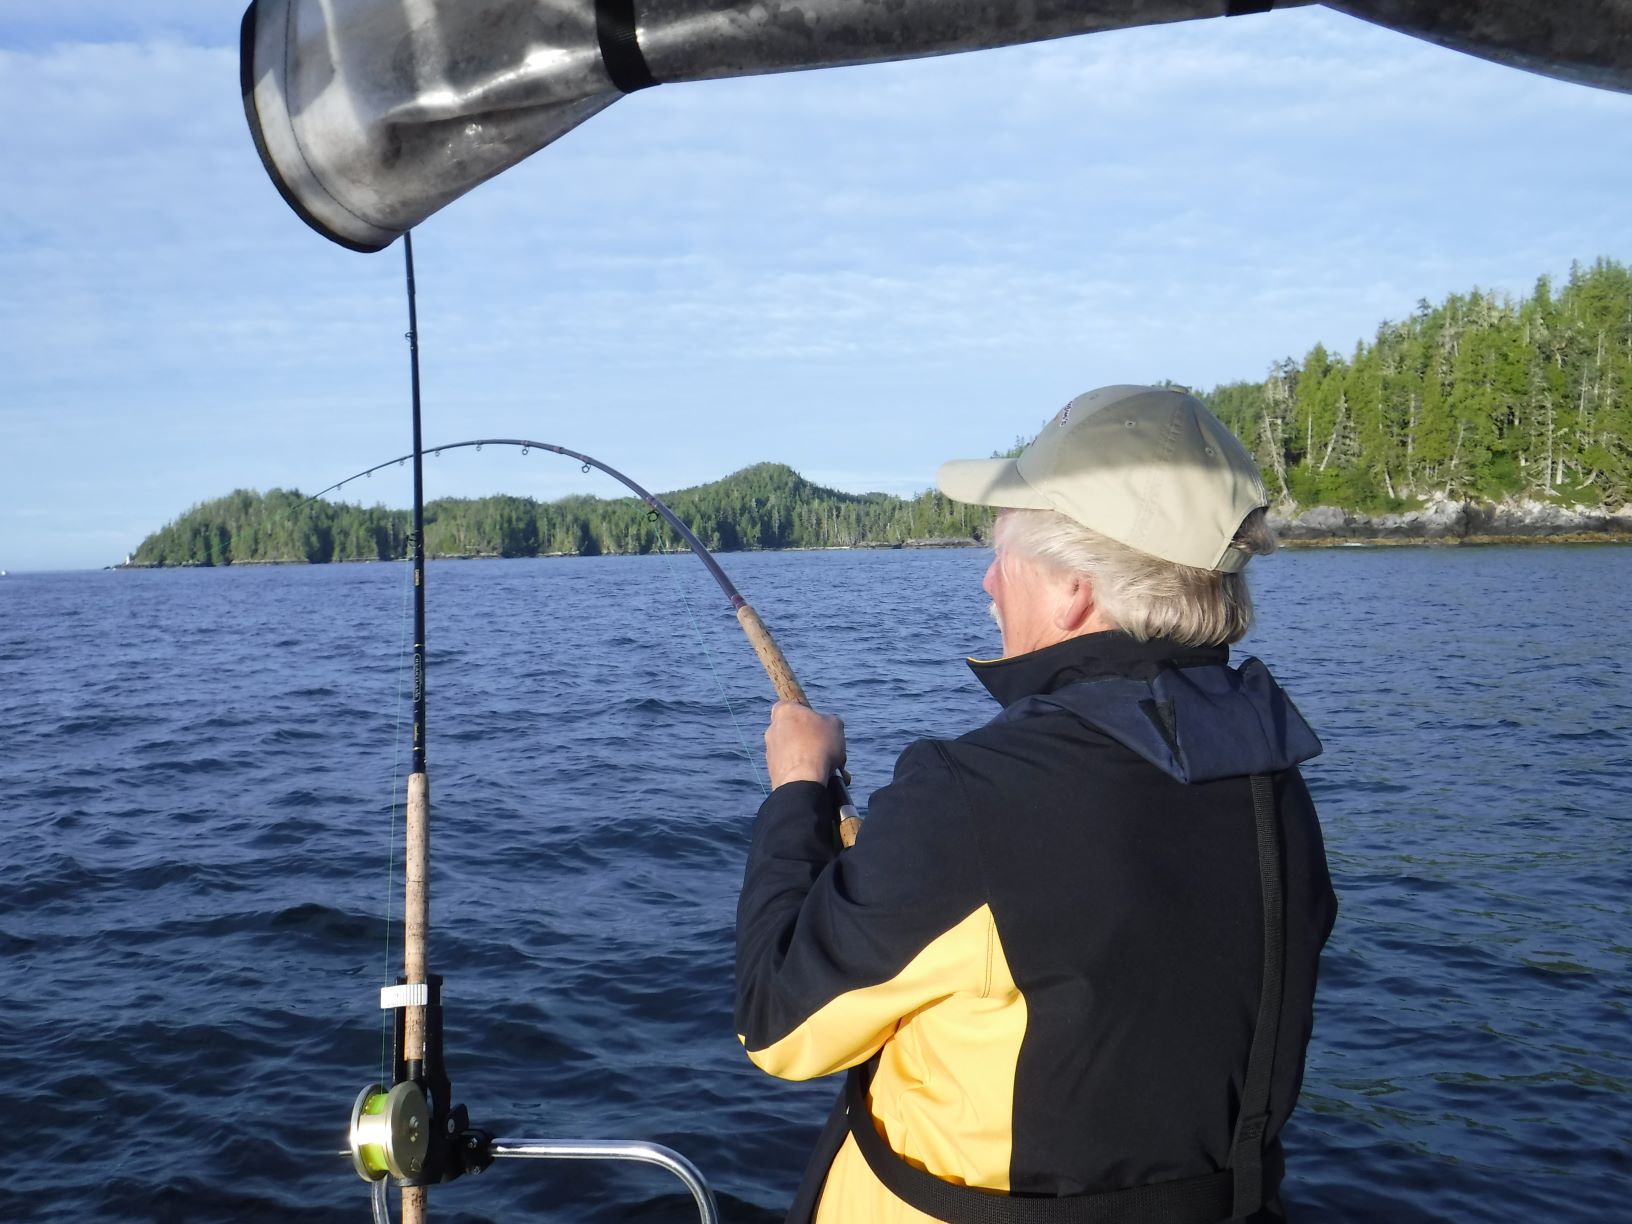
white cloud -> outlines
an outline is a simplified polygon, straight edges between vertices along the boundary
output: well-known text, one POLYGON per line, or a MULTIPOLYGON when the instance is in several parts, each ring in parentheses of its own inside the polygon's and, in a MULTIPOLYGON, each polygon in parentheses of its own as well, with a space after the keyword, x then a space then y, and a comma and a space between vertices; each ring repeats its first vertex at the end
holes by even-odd
POLYGON ((140 42, 164 39, 205 46, 236 46, 240 19, 247 4, 225 3, 219 0, 97 0, 5 0, 5 27, 0 29, 0 46, 36 49, 72 44, 103 44, 140 42))

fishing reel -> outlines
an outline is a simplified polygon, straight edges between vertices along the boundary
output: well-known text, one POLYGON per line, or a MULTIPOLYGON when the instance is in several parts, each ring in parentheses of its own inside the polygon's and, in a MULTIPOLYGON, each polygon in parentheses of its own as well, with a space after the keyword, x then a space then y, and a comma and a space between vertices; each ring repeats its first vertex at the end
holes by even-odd
POLYGON ((465 1105, 450 1107, 451 1087, 443 1062, 443 1037, 440 975, 427 975, 426 983, 382 988, 380 1007, 394 1011, 393 1086, 369 1085, 360 1092, 351 1111, 347 1145, 356 1172, 365 1181, 376 1182, 388 1176, 402 1186, 419 1186, 449 1182, 466 1173, 478 1173, 492 1163, 492 1134, 471 1125, 465 1105), (407 1007, 423 1006, 425 1014, 424 1061, 410 1062, 404 1058, 407 1007))
POLYGON ((377 1084, 364 1088, 354 1104, 348 1134, 348 1144, 354 1168, 365 1181, 373 1182, 389 1175, 401 1181, 417 1178, 423 1170, 428 1153, 431 1120, 429 1104, 421 1088, 412 1081, 404 1081, 387 1090, 377 1084))

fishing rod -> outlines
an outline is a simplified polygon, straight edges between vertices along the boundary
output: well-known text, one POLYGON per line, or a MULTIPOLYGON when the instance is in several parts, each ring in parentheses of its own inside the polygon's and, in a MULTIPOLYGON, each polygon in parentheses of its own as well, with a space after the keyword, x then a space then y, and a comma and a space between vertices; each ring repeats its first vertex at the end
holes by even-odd
MULTIPOLYGON (((625 474, 595 458, 557 444, 517 438, 484 438, 455 442, 431 448, 433 457, 444 451, 489 446, 519 447, 524 455, 535 448, 577 460, 585 473, 595 468, 621 483, 646 505, 654 521, 659 516, 671 524, 720 586, 779 698, 809 706, 809 701, 787 660, 757 611, 749 604, 696 533, 667 504, 625 474)), ((859 815, 848 790, 846 774, 836 771, 828 783, 838 808, 838 837, 845 848, 854 844, 860 828, 859 815)), ((384 461, 345 478, 309 497, 303 506, 372 473, 416 458, 411 454, 384 461)), ((416 550, 422 541, 422 529, 416 518, 416 550)), ((423 583, 416 568, 416 596, 422 594, 423 583)), ((416 620, 416 636, 422 636, 422 628, 416 620)))
MULTIPOLYGON (((425 527, 418 321, 411 233, 403 233, 412 410, 412 452, 353 474, 300 503, 293 510, 385 467, 413 462, 412 563, 414 592, 412 757, 405 806, 403 972, 395 985, 380 989, 380 1007, 393 1013, 392 1085, 371 1084, 358 1094, 351 1115, 347 1147, 357 1174, 372 1185, 375 1224, 389 1224, 385 1182, 388 1176, 400 1187, 401 1224, 425 1224, 427 1187, 486 1169, 496 1157, 636 1161, 660 1166, 678 1177, 691 1193, 703 1224, 718 1224, 717 1206, 701 1173, 676 1151, 644 1141, 498 1141, 492 1133, 472 1125, 465 1105, 451 1106, 452 1089, 443 1058, 442 978, 428 971, 430 791, 426 747, 425 527)), ((630 489, 647 506, 651 520, 667 519, 723 590, 779 698, 809 705, 805 693, 767 627, 694 532, 669 506, 624 474, 594 458, 562 446, 525 439, 494 438, 445 444, 432 451, 499 445, 547 451, 577 460, 585 472, 597 468, 630 489)), ((828 782, 838 808, 835 831, 841 847, 854 844, 860 823, 842 768, 828 782)))
POLYGON ((451 1106, 451 1086, 443 1060, 442 978, 428 971, 430 806, 426 742, 426 650, 423 458, 417 307, 411 232, 403 234, 408 312, 413 451, 402 459, 413 461, 412 559, 414 594, 412 753, 405 808, 403 972, 395 985, 381 988, 380 1007, 393 1013, 392 1085, 375 1084, 364 1088, 353 1105, 348 1146, 357 1173, 366 1181, 377 1183, 373 1213, 378 1224, 386 1224, 384 1180, 388 1174, 399 1184, 401 1224, 425 1224, 427 1187, 483 1170, 493 1160, 493 1135, 471 1125, 465 1105, 451 1106))

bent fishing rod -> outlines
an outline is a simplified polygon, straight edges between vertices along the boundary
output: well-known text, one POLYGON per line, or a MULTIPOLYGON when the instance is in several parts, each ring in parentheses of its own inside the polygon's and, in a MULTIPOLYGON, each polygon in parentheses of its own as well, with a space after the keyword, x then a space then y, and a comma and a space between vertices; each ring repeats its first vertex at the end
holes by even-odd
MULTIPOLYGON (((557 444, 518 438, 480 438, 428 448, 433 457, 450 450, 502 446, 519 448, 524 455, 535 449, 556 454, 578 461, 583 471, 598 470, 618 481, 646 505, 653 521, 660 516, 669 523, 708 570, 726 596, 737 619, 754 650, 779 699, 811 705, 786 658, 757 611, 751 606, 692 528, 663 501, 623 473, 598 459, 557 444)), ((860 827, 859 815, 850 796, 844 774, 836 771, 829 783, 839 808, 838 831, 844 847, 853 845, 860 827)), ((415 459, 414 453, 382 462, 354 474, 310 496, 304 506, 356 480, 371 476, 374 472, 415 459)), ((415 538, 422 532, 422 524, 416 520, 415 538)))
MULTIPOLYGON (((377 1083, 362 1089, 352 1108, 347 1146, 356 1172, 371 1185, 375 1224, 389 1224, 386 1178, 399 1186, 402 1224, 426 1224, 428 1187, 482 1171, 497 1157, 638 1161, 663 1167, 684 1182, 698 1208, 701 1224, 718 1224, 718 1209, 702 1175, 680 1154, 648 1141, 498 1141, 492 1133, 472 1124, 465 1105, 452 1105, 452 1091, 443 1056, 442 978, 428 970, 430 804, 426 744, 425 534, 419 348, 412 234, 403 233, 412 401, 412 452, 358 472, 306 499, 301 506, 385 467, 413 462, 412 560, 414 593, 412 762, 405 803, 403 973, 380 991, 380 1008, 393 1014, 390 1087, 377 1083)), ((527 439, 495 438, 463 441, 432 448, 432 452, 490 445, 519 447, 525 455, 535 448, 578 460, 585 472, 598 468, 632 491, 646 506, 651 521, 667 520, 718 582, 780 699, 810 704, 787 661, 762 620, 694 532, 669 506, 624 474, 594 458, 561 446, 527 439)), ((860 823, 841 768, 828 783, 837 805, 836 835, 841 846, 853 845, 860 823)))

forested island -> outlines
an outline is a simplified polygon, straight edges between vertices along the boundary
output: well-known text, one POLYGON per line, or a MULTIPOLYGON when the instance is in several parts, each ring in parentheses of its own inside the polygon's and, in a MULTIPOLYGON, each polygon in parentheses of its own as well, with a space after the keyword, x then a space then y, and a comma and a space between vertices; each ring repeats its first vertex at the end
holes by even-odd
MULTIPOLYGON (((1198 394, 1255 451, 1283 534, 1291 542, 1355 539, 1478 539, 1529 536, 1607 539, 1632 533, 1632 270, 1602 258, 1589 267, 1575 265, 1562 288, 1543 277, 1523 301, 1476 290, 1433 306, 1423 300, 1405 321, 1384 323, 1346 358, 1317 344, 1302 359, 1277 362, 1262 381, 1232 383, 1198 394)), ((928 491, 910 500, 880 493, 850 494, 812 484, 784 465, 765 462, 703 486, 660 495, 712 550, 978 543, 988 536, 992 515, 928 491)), ((149 566, 398 559, 405 556, 411 527, 408 511, 307 500, 296 491, 239 491, 196 507, 143 541, 126 565, 149 566)), ((430 556, 624 555, 680 546, 635 498, 570 497, 546 504, 518 496, 436 500, 426 505, 426 547, 430 556)))
MULTIPOLYGON (((849 494, 815 485, 785 465, 764 462, 712 483, 659 495, 712 551, 972 543, 982 540, 991 522, 991 512, 954 503, 932 491, 909 500, 881 493, 849 494)), ((308 503, 298 492, 275 490, 265 494, 242 490, 195 508, 142 542, 128 566, 203 565, 280 561, 309 562, 398 559, 405 556, 412 527, 409 511, 317 501, 308 503)), ((499 556, 508 557, 637 554, 684 547, 674 532, 635 497, 612 499, 576 495, 546 504, 524 497, 496 496, 477 499, 439 499, 425 504, 426 555, 445 557, 499 556)))

